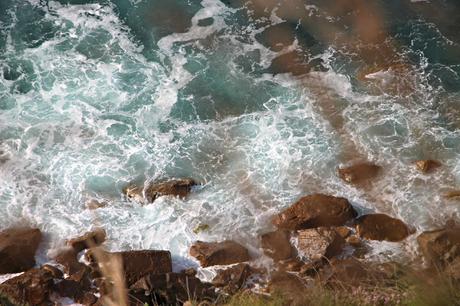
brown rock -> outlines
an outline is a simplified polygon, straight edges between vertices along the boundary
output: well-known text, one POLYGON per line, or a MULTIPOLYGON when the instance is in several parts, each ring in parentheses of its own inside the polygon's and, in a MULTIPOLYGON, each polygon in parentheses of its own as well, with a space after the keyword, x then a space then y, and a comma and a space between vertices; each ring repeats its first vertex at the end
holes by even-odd
POLYGON ((106 233, 104 229, 100 228, 96 228, 96 229, 86 233, 82 236, 75 238, 71 239, 66 243, 73 248, 77 253, 89 248, 97 246, 101 244, 105 241, 106 237, 106 233))
POLYGON ((352 246, 359 247, 362 245, 362 241, 361 240, 358 236, 354 235, 352 235, 346 238, 346 242, 352 246))
POLYGON ((44 265, 40 268, 47 271, 52 275, 53 278, 58 279, 62 279, 63 277, 63 272, 58 268, 54 266, 47 264, 44 265))
POLYGON ((71 275, 79 271, 83 268, 85 267, 85 265, 79 262, 77 258, 77 251, 72 248, 68 247, 64 248, 58 252, 54 259, 57 263, 62 265, 64 268, 64 272, 70 275, 71 275))
POLYGON ((150 185, 146 188, 145 193, 146 200, 150 203, 154 202, 158 197, 166 195, 170 195, 178 197, 183 198, 190 192, 193 186, 197 185, 197 182, 192 179, 179 179, 175 180, 171 180, 164 182, 154 183, 150 185))
POLYGON ((359 163, 346 168, 338 168, 339 177, 348 183, 355 184, 365 183, 363 182, 369 181, 377 176, 381 169, 381 167, 370 163, 359 163))
POLYGON ((289 259, 294 255, 292 246, 290 242, 290 235, 289 231, 283 230, 278 230, 276 231, 267 233, 262 235, 261 240, 262 248, 264 249, 264 253, 268 256, 272 258, 276 261, 289 259))
POLYGON ((205 267, 217 265, 227 265, 231 264, 238 263, 250 260, 250 257, 247 249, 241 245, 233 241, 213 242, 206 242, 198 241, 192 245, 189 252, 191 256, 199 260, 202 267, 205 267))
POLYGON ((35 266, 35 253, 42 239, 42 235, 39 229, 23 228, 11 228, 5 230, 0 233, 0 274, 23 272, 35 266))
POLYGON ((49 303, 49 295, 51 292, 53 284, 53 277, 48 271, 41 269, 32 269, 20 275, 10 279, 1 284, 0 285, 0 296, 2 305, 44 305, 45 303, 49 303))
POLYGON ((87 292, 85 292, 80 295, 78 295, 75 299, 76 302, 83 305, 87 306, 96 304, 98 300, 98 299, 94 294, 87 292))
POLYGON ((155 300, 158 305, 175 305, 179 301, 185 301, 191 298, 192 296, 195 301, 209 300, 214 301, 216 296, 215 295, 214 290, 210 284, 202 283, 198 278, 181 273, 167 273, 163 274, 149 274, 143 277, 130 287, 130 294, 142 293, 149 301, 155 300))
POLYGON ((384 240, 393 242, 397 242, 403 240, 413 232, 405 223, 398 219, 393 218, 384 214, 369 214, 359 217, 356 221, 356 228, 358 235, 362 238, 373 240, 384 240))
POLYGON ((415 163, 418 170, 424 173, 428 173, 431 172, 437 168, 441 166, 441 163, 437 161, 433 160, 419 160, 415 162, 415 163))
POLYGON ((302 198, 293 205, 276 216, 273 220, 273 222, 278 228, 292 230, 296 230, 320 227, 321 226, 340 226, 344 224, 355 217, 357 213, 348 201, 344 198, 329 196, 321 194, 313 194, 302 198))
MULTIPOLYGON (((126 286, 130 286, 143 277, 149 274, 162 274, 172 272, 172 263, 170 251, 152 250, 124 251, 125 252, 106 252, 99 250, 100 252, 104 252, 101 257, 97 257, 91 254, 95 250, 90 250, 87 257, 90 262, 94 262, 96 258, 103 258, 108 261, 103 263, 105 265, 110 265, 120 261, 114 259, 119 258, 122 263, 122 271, 124 271, 126 286)), ((114 265, 113 269, 118 269, 114 265)))
POLYGON ((460 199, 460 190, 450 190, 452 191, 448 191, 444 196, 444 198, 449 199, 454 199, 452 200, 459 199, 460 199))
POLYGON ((343 238, 333 229, 321 227, 322 228, 310 229, 302 230, 298 232, 298 250, 299 254, 305 258, 310 261, 316 261, 320 260, 324 258, 331 258, 341 253, 345 242, 343 238))
POLYGON ((295 272, 299 272, 304 264, 302 261, 297 258, 292 258, 285 261, 280 261, 277 266, 279 271, 295 272))
POLYGON ((417 237, 418 242, 422 253, 430 264, 437 267, 444 268, 457 259, 460 258, 460 227, 454 227, 452 228, 448 228, 432 231, 424 232, 417 237))
POLYGON ((351 231, 348 227, 344 226, 339 226, 341 227, 336 227, 335 230, 341 237, 345 239, 351 235, 351 231))
POLYGON ((90 210, 94 210, 100 208, 106 207, 108 204, 108 203, 104 201, 100 201, 93 199, 90 200, 86 202, 86 207, 90 210))
POLYGON ((68 297, 74 299, 78 296, 83 295, 83 293, 82 289, 80 285, 77 281, 65 279, 57 283, 53 286, 54 291, 60 295, 62 297, 68 297))
POLYGON ((224 291, 230 294, 235 294, 238 290, 242 289, 246 281, 252 273, 251 267, 247 264, 238 264, 229 268, 217 271, 216 277, 212 280, 212 284, 216 287, 224 288, 224 291))

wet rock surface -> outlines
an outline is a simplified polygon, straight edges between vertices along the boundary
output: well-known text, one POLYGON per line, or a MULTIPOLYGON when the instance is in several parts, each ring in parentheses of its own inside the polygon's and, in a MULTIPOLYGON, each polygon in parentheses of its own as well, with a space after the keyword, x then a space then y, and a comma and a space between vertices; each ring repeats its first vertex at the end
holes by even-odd
POLYGON ((145 190, 145 197, 148 203, 152 203, 159 197, 169 195, 178 197, 183 198, 187 196, 190 192, 193 186, 198 185, 196 181, 192 179, 176 179, 174 180, 170 180, 165 182, 153 183, 148 186, 145 190))
POLYGON ((106 234, 105 230, 100 228, 97 228, 93 230, 84 234, 84 235, 80 237, 74 238, 68 241, 67 244, 73 248, 77 253, 82 251, 83 250, 93 247, 98 246, 104 242, 106 238, 106 234))
POLYGON ((212 283, 215 287, 222 288, 226 292, 231 294, 235 293, 243 287, 246 281, 251 275, 253 272, 252 268, 247 264, 238 264, 234 266, 230 267, 226 269, 218 270, 216 275, 212 281, 212 283))
POLYGON ((202 267, 207 267, 217 265, 226 265, 243 262, 247 261, 251 259, 249 253, 247 249, 238 243, 227 240, 229 241, 217 242, 206 242, 198 241, 193 244, 190 249, 190 255, 196 258, 200 263, 202 267))
POLYGON ((356 229, 359 236, 366 239, 373 240, 384 240, 388 241, 395 242, 401 241, 408 237, 414 231, 405 224, 405 223, 398 219, 389 216, 384 214, 369 214, 359 217, 356 221, 356 229))
POLYGON ((27 228, 12 228, 4 230, 0 234, 0 274, 15 273, 25 271, 35 266, 35 254, 42 239, 42 235, 39 229, 27 228))
POLYGON ((313 194, 302 198, 293 205, 276 216, 274 218, 272 222, 280 229, 295 230, 314 228, 324 226, 338 226, 343 225, 357 216, 357 213, 348 200, 344 198, 331 196, 320 194, 313 194))
POLYGON ((265 254, 270 257, 276 261, 288 259, 292 257, 295 253, 293 248, 290 242, 290 232, 285 230, 277 230, 277 231, 266 233, 261 236, 261 243, 265 254))
POLYGON ((379 172, 381 171, 381 167, 377 165, 370 163, 360 163, 344 168, 339 168, 338 171, 339 177, 346 182, 352 184, 359 184, 371 181, 373 179, 378 176, 379 172))

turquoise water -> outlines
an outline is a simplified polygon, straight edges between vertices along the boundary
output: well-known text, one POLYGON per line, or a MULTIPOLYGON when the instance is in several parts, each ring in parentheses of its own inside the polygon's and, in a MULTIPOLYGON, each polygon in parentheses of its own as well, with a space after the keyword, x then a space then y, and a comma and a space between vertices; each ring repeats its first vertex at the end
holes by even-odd
MULTIPOLYGON (((193 240, 237 239, 257 253, 256 235, 268 229, 271 216, 304 194, 322 192, 346 197, 362 211, 378 211, 397 216, 419 229, 432 228, 459 211, 459 202, 445 200, 442 195, 445 190, 460 187, 460 39, 454 18, 460 10, 455 1, 410 2, 378 1, 386 32, 396 43, 394 56, 408 67, 401 76, 390 69, 374 69, 365 83, 356 76, 366 61, 325 36, 340 37, 349 33, 345 18, 331 16, 324 1, 311 1, 293 14, 284 14, 283 6, 260 13, 250 2, 209 0, 199 1, 160 0, 76 1, 0 0, 0 214, 3 228, 19 223, 30 223, 41 228, 47 235, 47 245, 57 247, 66 239, 97 225, 107 228, 112 249, 163 248, 172 250, 178 265, 189 265, 187 250, 193 240), (204 183, 186 199, 161 198, 152 205, 144 206, 124 200, 120 190, 128 183, 183 176, 193 177, 204 183), (336 175, 336 168, 363 158, 384 165, 384 175, 365 190, 344 184, 336 175), (273 65, 273 58, 297 48, 310 61, 308 74, 292 76, 286 65, 273 65), (412 162, 422 158, 439 159, 445 166, 433 175, 424 175, 416 171, 412 162), (288 42, 284 48, 271 44, 265 30, 277 24, 288 30, 280 38, 288 42), (107 207, 92 211, 86 210, 85 201, 94 198, 109 202, 107 207), (203 223, 210 225, 210 232, 195 234, 192 229, 203 223), (319 27, 334 24, 334 35, 324 35, 319 27), (310 17, 297 22, 297 14, 310 17)), ((384 245, 395 255, 414 249, 410 241, 397 247, 384 245)), ((385 41, 375 45, 377 50, 389 42, 385 41)))

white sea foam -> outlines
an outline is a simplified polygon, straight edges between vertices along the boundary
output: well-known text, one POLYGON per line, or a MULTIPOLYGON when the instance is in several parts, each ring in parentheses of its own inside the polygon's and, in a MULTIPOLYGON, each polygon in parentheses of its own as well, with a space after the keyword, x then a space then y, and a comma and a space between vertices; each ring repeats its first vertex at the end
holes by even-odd
MULTIPOLYGON (((254 255, 260 254, 257 238, 260 233, 270 230, 269 218, 305 194, 320 192, 347 197, 361 212, 380 211, 399 217, 419 230, 431 228, 459 209, 456 203, 443 200, 440 189, 457 185, 460 178, 457 146, 443 146, 446 139, 458 139, 458 131, 450 131, 429 120, 433 115, 429 108, 430 99, 423 100, 432 89, 421 80, 417 97, 405 100, 390 94, 369 94, 355 90, 349 77, 333 71, 312 73, 300 80, 286 74, 275 76, 266 73, 259 78, 245 75, 235 63, 236 58, 257 50, 260 54, 260 66, 267 68, 278 53, 270 51, 254 39, 261 29, 247 27, 245 40, 230 32, 225 16, 234 12, 218 1, 206 0, 192 19, 192 25, 187 32, 168 35, 158 42, 159 52, 171 62, 171 69, 145 59, 127 27, 117 17, 112 7, 98 4, 66 5, 51 2, 46 18, 59 25, 59 34, 39 46, 16 54, 10 45, 8 56, 31 63, 36 76, 28 93, 9 93, 17 105, 0 113, 0 146, 8 157, 0 166, 0 214, 5 221, 2 226, 28 221, 51 235, 45 247, 58 247, 64 240, 98 225, 107 229, 110 249, 133 249, 154 248, 171 250, 177 269, 197 264, 187 253, 193 240, 210 240, 234 239, 249 247, 254 255), (257 100, 258 90, 273 89, 269 98, 253 111, 242 109, 207 120, 182 120, 170 115, 182 91, 197 77, 184 67, 194 57, 185 47, 191 48, 206 59, 219 58, 214 65, 224 65, 222 78, 247 80, 254 83, 253 99, 257 100), (173 175, 186 175, 201 179, 205 184, 185 200, 163 197, 147 207, 128 202, 120 195, 121 187, 132 180, 153 179, 173 175), (336 174, 341 148, 351 143, 368 159, 384 166, 384 175, 368 190, 362 190, 343 183, 336 174), (323 97, 343 106, 344 128, 340 131, 335 130, 326 115, 317 110, 323 97), (447 165, 434 175, 428 176, 417 172, 412 163, 414 158, 427 158, 434 154, 447 165), (108 200, 109 206, 93 211, 85 210, 84 201, 93 197, 108 200), (215 48, 202 48, 199 41, 216 39, 215 48), (192 230, 200 224, 209 224, 210 230, 195 234, 192 230), (198 21, 210 17, 214 18, 211 26, 198 26, 198 21), (163 128, 162 124, 171 124, 174 128, 163 128)), ((410 241, 402 245, 374 243, 375 254, 402 256, 415 245, 410 241)), ((327 66, 334 60, 335 51, 329 48, 322 56, 327 66)), ((1 80, 0 86, 10 89, 15 82, 1 80)), ((210 278, 214 271, 205 269, 199 273, 210 278)))

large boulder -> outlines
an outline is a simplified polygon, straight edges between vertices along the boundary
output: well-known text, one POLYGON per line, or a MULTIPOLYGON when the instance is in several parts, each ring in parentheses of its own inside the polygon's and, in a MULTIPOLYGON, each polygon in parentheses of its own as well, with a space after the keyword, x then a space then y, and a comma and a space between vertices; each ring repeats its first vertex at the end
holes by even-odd
POLYGON ((146 275, 140 279, 134 284, 129 287, 130 292, 129 296, 134 296, 144 302, 148 302, 155 301, 155 305, 178 305, 178 303, 192 299, 195 301, 204 301, 202 300, 214 301, 216 297, 213 287, 210 284, 201 282, 197 277, 186 273, 167 273, 163 274, 150 274, 146 275))
POLYGON ((0 232, 0 274, 15 273, 25 271, 35 266, 35 254, 42 239, 42 235, 39 229, 25 228, 11 228, 0 232))
POLYGON ((413 233, 413 230, 400 220, 389 216, 384 214, 369 214, 359 217, 356 221, 356 229, 359 236, 366 239, 373 240, 384 240, 394 242, 402 241, 412 233, 413 233))
POLYGON ((374 178, 380 173, 381 167, 374 164, 368 163, 360 163, 344 168, 339 168, 338 171, 339 177, 348 183, 353 184, 360 184, 369 181, 374 178))
POLYGON ((196 241, 191 247, 189 252, 191 256, 195 257, 200 263, 202 267, 214 266, 215 265, 226 265, 243 262, 247 261, 251 259, 249 253, 247 249, 241 245, 233 241, 213 242, 208 242, 196 241))
POLYGON ((340 254, 346 241, 334 229, 321 227, 320 228, 301 230, 298 232, 297 239, 297 246, 299 255, 310 261, 318 261, 326 258, 329 259, 340 254))
POLYGON ((441 268, 447 267, 456 260, 460 259, 460 227, 456 226, 456 227, 442 229, 424 232, 417 237, 421 252, 429 263, 434 266, 441 268))
POLYGON ((189 194, 193 186, 198 185, 198 184, 195 180, 188 178, 183 179, 175 179, 164 181, 150 183, 145 189, 142 187, 134 185, 130 185, 124 188, 123 192, 128 198, 132 199, 141 203, 152 203, 161 196, 174 196, 184 198, 189 194))
POLYGON ((54 283, 52 274, 48 271, 43 269, 32 269, 20 275, 10 279, 1 284, 0 285, 0 305, 26 305, 33 306, 50 305, 49 296, 52 291, 52 288, 54 283))
POLYGON ((271 258, 276 261, 285 260, 291 258, 294 254, 294 250, 290 242, 290 232, 285 230, 277 230, 277 231, 266 233, 261 236, 261 243, 265 254, 271 258))
POLYGON ((296 230, 320 227, 337 226, 343 225, 357 216, 357 213, 348 200, 344 198, 331 196, 320 194, 313 194, 302 198, 293 205, 276 216, 274 217, 273 222, 279 229, 296 230))
POLYGON ((145 197, 147 201, 151 203, 155 201, 158 197, 166 195, 170 195, 178 197, 183 198, 190 192, 193 186, 197 185, 196 181, 192 179, 174 179, 176 180, 171 180, 163 182, 155 183, 150 184, 145 190, 145 197))
POLYGON ((235 294, 238 290, 242 289, 246 281, 251 275, 253 271, 249 265, 244 263, 243 263, 232 266, 226 269, 220 270, 217 271, 217 274, 212 281, 212 283, 215 287, 222 288, 226 292, 230 294, 235 294))
POLYGON ((149 274, 163 274, 172 272, 172 263, 170 251, 154 250, 145 250, 116 252, 106 252, 97 248, 93 248, 86 255, 88 260, 92 263, 99 262, 101 258, 105 261, 103 265, 112 265, 111 269, 117 269, 116 263, 121 261, 121 267, 125 277, 125 282, 128 287, 135 283, 139 279, 149 274), (96 252, 101 252, 99 256, 96 252))
POLYGON ((100 228, 96 228, 96 229, 86 233, 80 237, 74 238, 68 241, 67 244, 73 248, 76 252, 80 252, 86 249, 98 246, 104 242, 106 238, 106 233, 104 229, 100 228))

